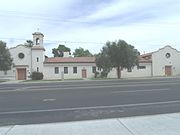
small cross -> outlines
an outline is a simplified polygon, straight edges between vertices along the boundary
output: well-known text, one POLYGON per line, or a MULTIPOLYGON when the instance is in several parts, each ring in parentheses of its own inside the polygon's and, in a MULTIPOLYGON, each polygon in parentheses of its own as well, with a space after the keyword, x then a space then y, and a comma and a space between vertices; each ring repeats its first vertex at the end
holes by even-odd
POLYGON ((37 32, 39 32, 39 28, 37 28, 37 32))

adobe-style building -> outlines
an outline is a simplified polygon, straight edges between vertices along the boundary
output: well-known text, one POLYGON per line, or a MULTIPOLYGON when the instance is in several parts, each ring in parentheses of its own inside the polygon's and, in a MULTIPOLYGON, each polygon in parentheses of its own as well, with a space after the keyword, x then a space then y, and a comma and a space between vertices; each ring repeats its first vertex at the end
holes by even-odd
POLYGON ((125 78, 128 77, 145 77, 162 76, 179 76, 180 74, 180 63, 178 62, 180 58, 180 51, 177 50, 168 45, 154 52, 145 54, 140 56, 139 59, 139 66, 135 66, 132 71, 133 72, 125 72, 123 69, 123 76, 121 76, 125 78))
POLYGON ((0 74, 0 78, 10 79, 17 80, 25 80, 29 79, 30 76, 33 71, 36 71, 43 72, 43 63, 45 59, 44 56, 44 52, 45 50, 43 46, 43 39, 44 35, 43 34, 39 32, 35 32, 34 34, 33 32, 33 44, 35 44, 31 47, 30 47, 23 45, 19 45, 15 47, 9 49, 11 56, 13 59, 13 65, 11 69, 12 70, 7 71, 7 73, 3 74, 5 73, 1 71, 0 74))
MULTIPOLYGON (((29 47, 24 45, 19 45, 10 49, 11 56, 13 59, 13 64, 12 69, 5 73, 0 70, 0 79, 24 80, 32 79, 29 77, 33 71, 43 72, 44 79, 73 79, 90 78, 94 78, 94 74, 97 70, 95 62, 95 57, 70 57, 68 53, 64 52, 64 57, 59 57, 45 58, 44 51, 45 53, 45 49, 43 45, 43 41, 44 35, 39 32, 33 33, 33 46, 29 47)), ((180 58, 180 52, 170 46, 165 46, 157 51, 139 56, 139 66, 135 66, 132 70, 123 69, 121 74, 122 78, 139 77, 165 76, 175 76, 180 75, 180 64, 178 61, 180 58)), ((115 68, 113 68, 108 75, 109 78, 117 78, 117 73, 115 68)))

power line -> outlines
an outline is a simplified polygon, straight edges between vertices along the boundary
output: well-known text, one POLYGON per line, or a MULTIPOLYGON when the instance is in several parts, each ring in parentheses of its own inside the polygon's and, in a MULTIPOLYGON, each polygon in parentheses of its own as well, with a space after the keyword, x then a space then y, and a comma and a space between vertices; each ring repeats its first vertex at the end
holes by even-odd
MULTIPOLYGON (((88 41, 76 41, 62 40, 44 40, 44 42, 48 44, 59 43, 73 43, 78 44, 76 43, 83 44, 106 44, 102 42, 88 41)), ((12 38, 0 37, 0 41, 2 39, 9 40, 24 41, 28 40, 30 39, 18 38, 12 38)))
MULTIPOLYGON (((87 41, 76 41, 62 40, 44 40, 44 45, 51 44, 58 44, 62 43, 67 44, 74 44, 72 43, 77 44, 98 44, 103 45, 107 44, 103 42, 87 41)), ((30 39, 20 38, 10 38, 2 37, 4 38, 0 37, 0 40, 4 39, 7 40, 11 40, 22 41, 27 42, 25 41, 30 39)), ((149 45, 155 46, 153 45, 157 46, 157 43, 150 43, 151 44, 148 43, 148 44, 145 45, 151 46, 149 45)))

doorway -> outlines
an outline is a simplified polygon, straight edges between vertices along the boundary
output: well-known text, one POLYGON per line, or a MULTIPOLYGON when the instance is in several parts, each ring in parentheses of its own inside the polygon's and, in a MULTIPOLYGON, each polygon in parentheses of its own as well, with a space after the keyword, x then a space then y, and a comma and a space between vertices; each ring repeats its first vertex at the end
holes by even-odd
POLYGON ((165 75, 167 76, 171 76, 172 74, 172 66, 165 66, 165 75))
POLYGON ((26 69, 24 68, 20 68, 18 69, 17 70, 17 79, 20 80, 26 80, 26 69))
POLYGON ((82 69, 82 78, 87 78, 87 73, 86 69, 82 69))

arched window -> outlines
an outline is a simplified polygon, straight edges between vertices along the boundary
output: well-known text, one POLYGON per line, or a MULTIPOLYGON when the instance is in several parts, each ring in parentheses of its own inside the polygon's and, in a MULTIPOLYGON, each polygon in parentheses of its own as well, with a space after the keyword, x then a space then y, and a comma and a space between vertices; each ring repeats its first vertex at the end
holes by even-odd
POLYGON ((38 37, 36 40, 36 45, 39 45, 40 43, 40 39, 38 37))
POLYGON ((39 67, 37 67, 37 72, 39 72, 39 67))

